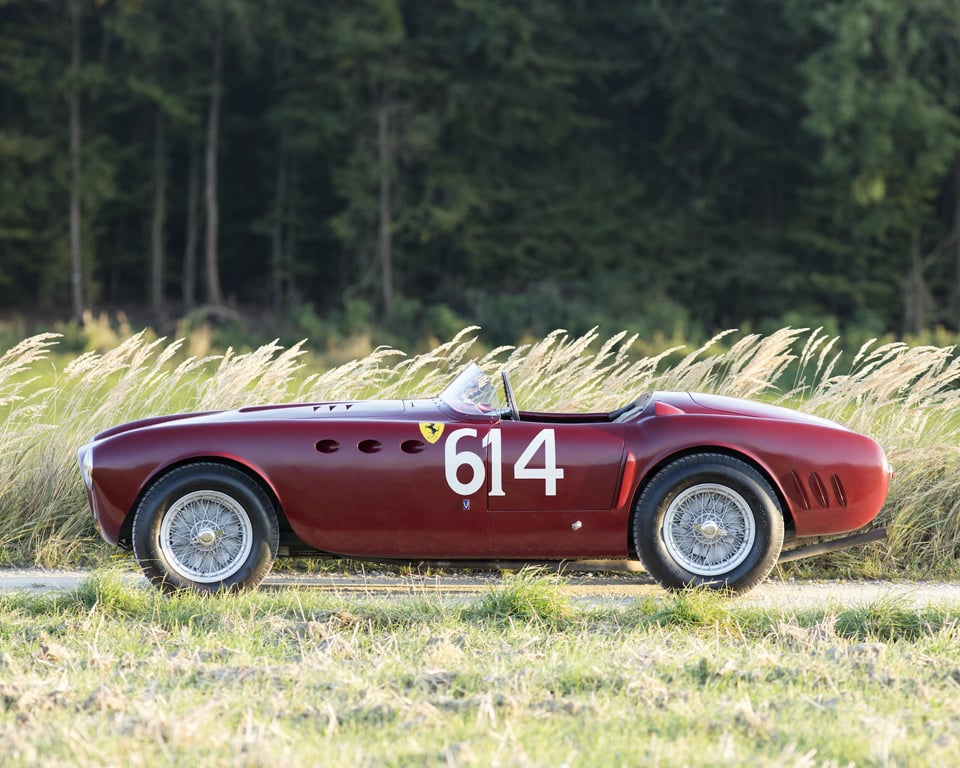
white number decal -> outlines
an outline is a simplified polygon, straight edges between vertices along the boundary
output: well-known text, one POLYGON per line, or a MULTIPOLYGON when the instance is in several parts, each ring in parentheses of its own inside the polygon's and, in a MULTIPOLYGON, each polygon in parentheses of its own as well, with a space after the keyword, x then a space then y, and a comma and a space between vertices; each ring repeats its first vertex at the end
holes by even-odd
POLYGON ((545 483, 545 496, 556 496, 556 481, 564 477, 564 470, 557 467, 556 460, 555 434, 553 429, 543 429, 533 438, 514 465, 514 478, 519 479, 543 479, 545 483), (542 444, 544 451, 544 468, 530 468, 529 464, 536 454, 542 444))
POLYGON ((448 485, 457 495, 469 496, 478 491, 483 485, 485 478, 485 472, 482 459, 476 454, 468 451, 457 452, 457 444, 462 437, 477 437, 477 430, 469 428, 465 428, 454 431, 450 434, 445 444, 445 474, 448 485), (458 478, 458 469, 464 465, 470 467, 473 473, 469 482, 461 483, 458 478))
POLYGON ((483 447, 490 447, 491 481, 490 496, 505 496, 502 485, 502 449, 501 434, 499 429, 491 429, 488 434, 484 439, 482 443, 483 447))
MULTIPOLYGON (((514 478, 520 480, 531 479, 544 481, 544 495, 557 496, 557 480, 564 479, 564 470, 557 466, 555 433, 554 429, 543 429, 535 435, 514 464, 514 478), (530 467, 531 462, 542 446, 544 454, 543 467, 530 467)), ((448 486, 458 495, 469 496, 479 491, 485 481, 485 471, 484 462, 478 454, 468 451, 457 451, 459 440, 465 437, 477 438, 477 429, 463 428, 450 433, 445 443, 445 475, 448 486), (462 466, 470 467, 471 476, 468 482, 461 482, 457 474, 462 466)), ((481 442, 482 447, 490 449, 491 483, 489 496, 504 496, 502 472, 502 438, 500 429, 491 429, 481 442)))

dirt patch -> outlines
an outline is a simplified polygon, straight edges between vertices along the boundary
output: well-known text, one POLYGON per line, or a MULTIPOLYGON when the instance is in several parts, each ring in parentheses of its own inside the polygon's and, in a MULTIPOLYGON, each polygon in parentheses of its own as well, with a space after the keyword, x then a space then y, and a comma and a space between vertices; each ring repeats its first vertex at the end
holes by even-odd
MULTIPOLYGON (((747 594, 733 599, 740 605, 770 608, 811 608, 835 605, 840 609, 884 601, 905 607, 960 606, 960 583, 884 581, 778 581, 771 578, 747 594)), ((498 573, 457 573, 427 576, 417 575, 299 575, 276 573, 264 580, 262 589, 308 588, 363 595, 390 594, 435 595, 463 599, 479 596, 503 580, 498 573)), ((628 603, 642 597, 662 597, 669 594, 643 574, 610 575, 601 573, 577 575, 568 579, 565 587, 575 601, 590 604, 628 603)), ((39 569, 0 569, 0 592, 42 592, 65 591, 77 588, 83 580, 91 575, 90 571, 59 571, 39 569)), ((132 570, 127 576, 132 584, 149 588, 145 579, 132 570)))

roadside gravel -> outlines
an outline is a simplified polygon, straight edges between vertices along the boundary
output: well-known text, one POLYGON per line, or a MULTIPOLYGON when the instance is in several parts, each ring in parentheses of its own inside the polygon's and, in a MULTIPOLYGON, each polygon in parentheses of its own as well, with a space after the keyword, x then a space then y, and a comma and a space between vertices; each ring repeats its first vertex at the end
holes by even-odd
MULTIPOLYGON (((808 608, 834 605, 839 608, 851 608, 883 601, 906 607, 920 608, 929 606, 960 607, 960 583, 884 581, 778 581, 771 578, 748 594, 735 599, 738 604, 767 608, 808 608)), ((331 592, 373 596, 389 594, 410 595, 436 594, 440 596, 462 599, 481 594, 501 580, 496 573, 457 573, 434 576, 399 575, 375 573, 359 575, 306 575, 275 573, 265 579, 262 589, 281 589, 295 587, 327 590, 331 592)), ((601 574, 570 576, 566 587, 575 601, 587 604, 625 604, 642 597, 664 597, 667 593, 642 574, 613 577, 601 574)), ((92 571, 48 569, 0 569, 0 593, 47 593, 75 589, 92 571)), ((131 570, 125 575, 135 587, 149 588, 145 578, 131 570)))

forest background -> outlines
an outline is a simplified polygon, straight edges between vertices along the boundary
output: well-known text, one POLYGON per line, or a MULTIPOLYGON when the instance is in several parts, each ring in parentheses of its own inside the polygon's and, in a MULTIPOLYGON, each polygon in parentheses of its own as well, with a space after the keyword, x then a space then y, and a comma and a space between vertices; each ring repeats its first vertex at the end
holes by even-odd
POLYGON ((0 305, 13 340, 92 310, 121 311, 168 334, 181 318, 214 316, 261 339, 308 337, 319 350, 362 336, 415 346, 476 322, 492 345, 541 336, 555 328, 639 331, 644 338, 701 339, 724 327, 768 332, 786 325, 818 327, 856 343, 872 336, 951 338, 960 327, 960 0, 784 0, 529 0, 512 4, 493 0, 272 0, 0 0, 0 305))

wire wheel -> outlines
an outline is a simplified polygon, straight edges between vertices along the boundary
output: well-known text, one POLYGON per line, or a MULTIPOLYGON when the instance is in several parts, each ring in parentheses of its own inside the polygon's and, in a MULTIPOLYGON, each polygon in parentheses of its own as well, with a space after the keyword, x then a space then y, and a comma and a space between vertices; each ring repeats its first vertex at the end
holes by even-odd
POLYGON ((224 493, 212 490, 200 490, 188 493, 174 501, 164 515, 159 534, 159 549, 171 568, 185 578, 200 583, 219 582, 233 575, 243 566, 251 552, 254 536, 251 521, 243 506, 235 499, 224 493))
POLYGON ((663 519, 664 546, 670 555, 681 567, 698 576, 714 576, 727 573, 744 561, 752 549, 756 536, 756 525, 753 512, 745 498, 731 488, 713 482, 693 485, 682 492, 669 504, 663 519))

